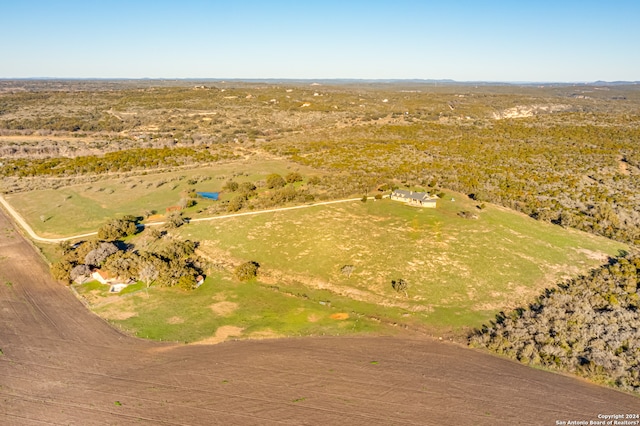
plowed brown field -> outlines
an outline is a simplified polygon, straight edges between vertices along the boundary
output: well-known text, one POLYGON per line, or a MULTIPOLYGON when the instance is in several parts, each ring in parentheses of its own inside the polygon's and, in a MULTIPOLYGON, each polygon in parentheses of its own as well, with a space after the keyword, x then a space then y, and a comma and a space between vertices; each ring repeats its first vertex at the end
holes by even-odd
POLYGON ((216 345, 172 345, 140 340, 122 335, 86 309, 67 289, 51 280, 47 267, 34 250, 0 211, 0 403, 0 425, 63 424, 93 425, 118 424, 243 425, 247 424, 338 425, 487 425, 506 424, 555 425, 557 420, 597 420, 598 414, 640 413, 640 399, 568 377, 531 369, 484 353, 426 339, 378 338, 316 338, 229 342, 216 345))

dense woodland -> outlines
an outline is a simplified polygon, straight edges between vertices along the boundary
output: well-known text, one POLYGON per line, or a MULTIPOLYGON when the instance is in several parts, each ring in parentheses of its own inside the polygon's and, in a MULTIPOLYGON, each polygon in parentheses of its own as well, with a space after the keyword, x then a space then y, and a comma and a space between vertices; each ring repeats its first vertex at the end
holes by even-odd
POLYGON ((470 338, 470 344, 488 348, 500 354, 515 358, 527 364, 572 372, 596 381, 607 383, 625 390, 640 392, 640 302, 638 282, 640 275, 640 256, 635 255, 614 261, 586 276, 579 277, 548 290, 529 306, 499 315, 495 322, 485 327, 470 338))
MULTIPOLYGON (((317 169, 324 177, 303 188, 295 188, 295 181, 269 183, 277 199, 256 198, 254 189, 231 181, 226 189, 237 196, 220 208, 229 211, 270 206, 279 203, 308 201, 320 193, 336 197, 377 193, 379 189, 401 186, 437 191, 447 189, 463 192, 479 202, 492 202, 565 227, 572 227, 635 245, 640 244, 640 88, 636 85, 439 85, 415 83, 386 84, 193 82, 101 82, 0 81, 0 190, 7 192, 56 187, 79 181, 96 180, 115 174, 187 168, 250 156, 279 156, 317 169)), ((638 390, 638 286, 638 257, 622 258, 586 277, 578 278, 551 290, 528 308, 504 315, 472 339, 473 343, 533 364, 569 370, 631 390, 638 390)), ((67 272, 81 264, 78 256, 67 272)))

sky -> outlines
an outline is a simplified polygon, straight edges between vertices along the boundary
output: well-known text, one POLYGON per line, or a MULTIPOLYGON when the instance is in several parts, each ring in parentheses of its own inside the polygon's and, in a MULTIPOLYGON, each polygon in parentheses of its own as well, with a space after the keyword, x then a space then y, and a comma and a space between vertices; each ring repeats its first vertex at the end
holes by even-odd
POLYGON ((458 81, 547 82, 639 81, 640 74, 640 1, 542 0, 537 1, 399 0, 392 1, 330 0, 217 1, 189 0, 68 1, 0 0, 0 78, 195 78, 230 79, 452 79, 458 81))

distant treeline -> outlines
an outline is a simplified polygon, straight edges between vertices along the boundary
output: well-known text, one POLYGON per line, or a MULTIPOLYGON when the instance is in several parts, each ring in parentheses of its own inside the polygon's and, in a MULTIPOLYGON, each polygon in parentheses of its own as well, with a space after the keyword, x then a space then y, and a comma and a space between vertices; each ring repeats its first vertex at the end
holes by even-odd
POLYGON ((0 175, 7 176, 29 177, 36 176, 67 176, 87 174, 96 174, 112 172, 124 172, 134 170, 159 168, 218 161, 227 158, 233 158, 233 154, 222 150, 217 152, 204 148, 181 148, 138 148, 106 153, 102 156, 95 155, 69 158, 29 159, 12 159, 4 162, 0 169, 0 175))
POLYGON ((0 120, 0 128, 12 130, 41 129, 55 131, 62 131, 75 132, 79 131, 88 132, 120 132, 126 128, 125 122, 112 115, 99 113, 79 116, 70 116, 52 115, 47 117, 26 119, 16 119, 0 120))

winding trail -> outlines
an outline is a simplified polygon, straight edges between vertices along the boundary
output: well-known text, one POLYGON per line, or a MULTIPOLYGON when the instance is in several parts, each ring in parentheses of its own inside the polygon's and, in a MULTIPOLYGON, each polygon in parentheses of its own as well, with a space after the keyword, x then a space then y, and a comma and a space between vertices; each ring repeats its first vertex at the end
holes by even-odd
POLYGON ((0 425, 78 424, 87 425, 122 424, 165 425, 422 425, 555 425, 557 421, 597 421, 599 414, 640 413, 640 398, 593 385, 574 378, 537 370, 478 351, 426 338, 385 337, 348 337, 296 338, 255 341, 232 341, 210 346, 152 342, 125 336, 88 310, 68 289, 52 280, 47 265, 0 208, 0 425))
MULTIPOLYGON (((194 222, 218 220, 236 217, 264 214, 284 211, 309 208, 319 206, 357 201, 361 201, 362 198, 350 198, 330 201, 320 202, 295 206, 270 209, 253 211, 216 216, 204 218, 190 219, 189 222, 194 222)), ((19 213, 11 206, 5 198, 0 195, 0 203, 14 219, 27 233, 35 241, 47 243, 56 243, 84 238, 87 237, 97 235, 97 232, 88 233, 65 237, 55 238, 46 238, 38 236, 35 232, 19 213)), ((167 222, 155 222, 143 224, 143 226, 158 226, 163 225, 167 222)), ((367 199, 373 199, 372 196, 367 199)))

